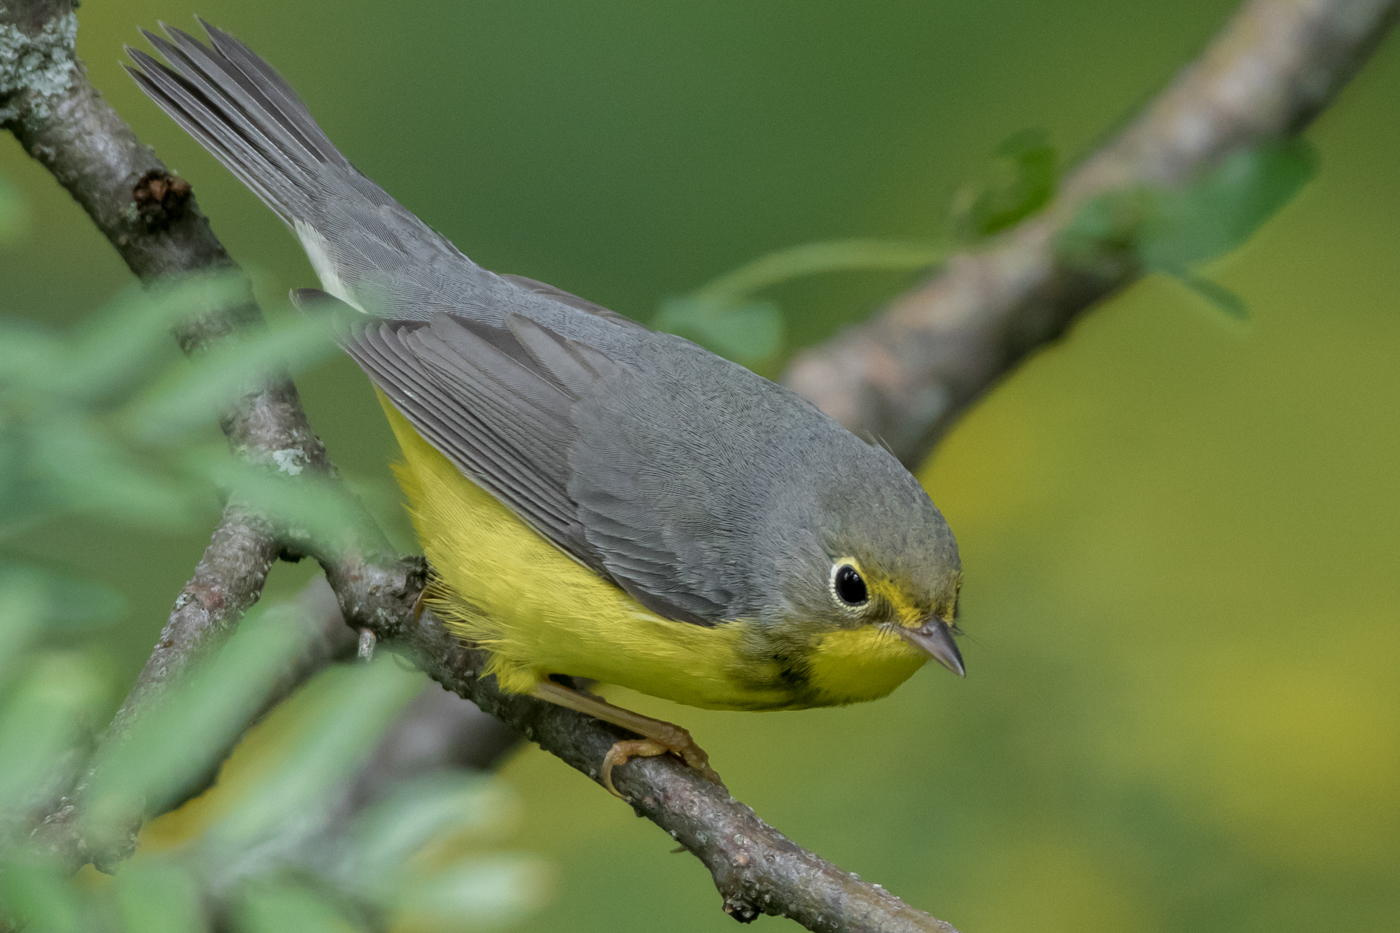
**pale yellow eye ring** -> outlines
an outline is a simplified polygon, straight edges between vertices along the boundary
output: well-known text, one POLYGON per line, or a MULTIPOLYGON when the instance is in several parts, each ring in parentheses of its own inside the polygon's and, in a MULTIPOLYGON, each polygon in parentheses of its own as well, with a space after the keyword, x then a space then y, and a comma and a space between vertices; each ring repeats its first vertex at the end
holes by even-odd
POLYGON ((861 612, 870 604, 869 589, 857 561, 849 556, 834 560, 829 577, 829 591, 835 603, 845 611, 854 612, 861 612))

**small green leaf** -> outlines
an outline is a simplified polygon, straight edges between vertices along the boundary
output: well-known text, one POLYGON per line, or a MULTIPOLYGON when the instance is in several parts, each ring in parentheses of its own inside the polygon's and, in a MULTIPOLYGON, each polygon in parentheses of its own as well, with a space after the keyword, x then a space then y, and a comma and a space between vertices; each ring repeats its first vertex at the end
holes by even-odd
POLYGON ((126 413, 125 419, 133 435, 149 443, 171 443, 192 428, 215 421, 240 395, 260 390, 262 382, 271 376, 297 370, 327 356, 334 350, 333 331, 334 321, 330 315, 303 315, 286 327, 236 339, 228 338, 216 349, 194 361, 185 373, 171 384, 134 404, 126 413))
POLYGON ((1053 198, 1058 184, 1058 155, 1043 129, 1026 129, 1005 140, 996 150, 994 161, 988 172, 991 177, 981 183, 964 186, 954 198, 950 219, 954 231, 963 238, 978 239, 994 234, 1011 226, 1039 210, 1053 198))
POLYGON ((287 881, 258 881, 245 886, 234 914, 234 927, 240 933, 355 933, 365 928, 343 914, 332 900, 309 887, 287 881))
POLYGON ((152 364, 161 360, 175 361, 177 357, 171 331, 178 322, 252 300, 246 280, 238 274, 224 274, 192 276, 173 282, 162 282, 150 288, 132 287, 114 301, 77 325, 69 336, 70 344, 68 366, 54 374, 53 392, 87 400, 114 399, 165 370, 152 364))
POLYGON ((1056 248, 1061 260, 1089 271, 1100 270, 1109 275, 1120 272, 1122 263, 1130 263, 1145 272, 1157 271, 1172 275, 1235 319, 1246 317, 1246 305, 1237 295, 1197 274, 1197 267, 1237 249, 1298 193, 1315 174, 1319 160, 1313 146, 1300 138, 1235 153, 1191 183, 1179 188, 1137 188, 1108 192, 1086 202, 1057 237, 1056 248))
POLYGON ((501 927, 518 920, 537 906, 544 899, 545 875, 538 860, 518 857, 456 862, 437 874, 408 887, 403 891, 395 916, 395 928, 406 933, 463 933, 501 927))
POLYGON ((55 408, 36 420, 29 435, 32 472, 47 483, 47 497, 56 511, 76 511, 104 515, 126 522, 153 527, 167 527, 187 521, 193 509, 192 493, 174 477, 161 473, 144 463, 93 420, 55 408))
POLYGON ((271 843, 290 849, 324 827, 330 816, 328 807, 364 758, 368 756, 398 714, 423 688, 423 675, 405 669, 388 656, 373 663, 335 668, 322 675, 316 713, 307 717, 293 752, 238 805, 206 833, 204 844, 217 859, 271 843))
POLYGON ((50 611, 50 595, 40 581, 20 568, 9 565, 0 570, 0 696, 27 658, 26 651, 43 627, 44 620, 50 611))
POLYGON ((1181 271, 1221 256, 1239 247, 1282 207, 1289 202, 1316 173, 1318 162, 1316 151, 1305 139, 1297 138, 1290 141, 1273 143, 1228 156, 1221 164, 1184 188, 1154 190, 1140 235, 1139 251, 1145 265, 1156 270, 1181 271))
POLYGON ((96 840, 111 840, 141 813, 161 811, 184 795, 193 782, 218 766, 224 751, 247 726, 272 687, 304 645, 305 626, 297 624, 294 607, 282 606, 245 618, 224 648, 171 690, 152 701, 152 705, 134 721, 124 739, 109 746, 95 765, 83 809, 88 831, 96 840))
POLYGON ((1230 317, 1242 322, 1248 319, 1248 309, 1242 298, 1223 286, 1206 278, 1188 273, 1174 275, 1177 280, 1205 299, 1218 309, 1230 317))
POLYGON ((87 907, 86 900, 59 866, 35 854, 25 853, 11 855, 0 867, 0 913, 15 921, 14 926, 23 928, 26 933, 89 933, 90 927, 86 921, 87 907))
POLYGON ((354 890, 380 890, 386 895, 402 882, 402 874, 412 856, 434 840, 480 833, 503 822, 503 817, 519 808, 513 797, 499 781, 455 771, 428 776, 399 785, 393 794, 361 815, 346 836, 349 845, 337 873, 343 885, 354 890))
POLYGON ((14 317, 0 318, 0 387, 46 388, 52 383, 55 373, 63 371, 66 367, 65 355, 67 351, 62 335, 39 323, 14 317))
POLYGON ((167 859, 141 858, 127 864, 119 871, 114 886, 117 905, 127 933, 200 933, 210 928, 201 897, 200 883, 197 876, 186 867, 167 859))
POLYGON ((770 302, 754 302, 734 307, 697 297, 665 299, 654 322, 654 327, 691 339, 715 353, 741 363, 763 360, 775 354, 782 340, 783 322, 777 306, 770 302))
POLYGON ((117 621, 125 613, 126 605, 124 597, 113 589, 94 582, 77 578, 65 572, 32 565, 0 564, 0 594, 33 589, 37 598, 38 618, 44 626, 64 630, 74 630, 108 625, 117 621))
POLYGON ((1086 200, 1058 233, 1055 240, 1055 250, 1060 259, 1067 264, 1080 269, 1093 270, 1106 264, 1111 265, 1127 260, 1139 267, 1143 263, 1138 253, 1139 234, 1152 197, 1146 189, 1133 188, 1107 192, 1086 200))
POLYGON ((89 658, 75 652, 56 652, 29 658, 28 669, 10 699, 0 709, 0 809, 21 812, 51 793, 59 763, 83 740, 85 724, 91 721, 105 698, 104 679, 89 658))

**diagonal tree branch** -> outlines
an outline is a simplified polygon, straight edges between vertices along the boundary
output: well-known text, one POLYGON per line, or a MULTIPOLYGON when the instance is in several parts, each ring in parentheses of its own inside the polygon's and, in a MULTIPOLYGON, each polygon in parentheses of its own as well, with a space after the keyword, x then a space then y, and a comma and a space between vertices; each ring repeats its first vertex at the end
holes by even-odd
MULTIPOLYGON (((1141 273, 1112 243, 1092 263, 1069 266, 1054 252, 1054 236, 1085 200, 1099 192, 1146 183, 1176 185, 1233 150, 1303 127, 1357 68, 1391 21, 1394 3, 1375 0, 1251 0, 1199 60, 1113 142, 1071 176, 1058 203, 980 252, 956 258, 944 274, 896 301, 887 313, 796 361, 788 379, 856 429, 885 437, 908 463, 922 456, 960 412, 1032 350, 1059 337, 1076 314, 1141 273)), ((0 118, 76 197, 142 278, 229 266, 202 219, 191 223, 188 187, 168 174, 91 88, 72 54, 72 7, 64 0, 9 1, 0 11, 6 43, 30 43, 19 70, 0 62, 0 118), (190 238, 183 246, 160 249, 131 239, 190 238), (149 267, 132 260, 149 250, 156 258, 149 267)), ((668 757, 634 761, 614 778, 636 809, 678 839, 710 869, 729 913, 744 921, 762 912, 790 917, 814 930, 952 930, 877 887, 856 880, 781 836, 744 806, 668 757)), ((482 678, 479 654, 450 636, 429 613, 415 621, 411 606, 422 581, 422 565, 395 558, 369 535, 319 555, 347 621, 411 658, 431 676, 595 779, 604 753, 622 733, 587 717, 530 699, 502 694, 482 678)), ((325 463, 288 381, 282 393, 269 386, 227 419, 233 446, 256 457, 276 449, 257 440, 263 427, 306 447, 308 463, 325 463)), ((204 317, 181 334, 181 344, 194 349, 239 326, 254 326, 255 311, 227 309, 204 317)), ((247 581, 254 598, 262 583, 247 581)))
POLYGON ((874 319, 845 328, 823 344, 796 357, 783 380, 858 434, 882 439, 906 464, 919 464, 962 413, 1032 352, 1059 339, 1078 315, 1143 274, 1125 242, 1109 240, 1072 259, 1057 252, 1055 239, 1088 200, 1110 191, 1183 184, 1233 152, 1302 131, 1359 68, 1396 18, 1395 0, 1249 0, 1194 62, 1120 133, 1069 175, 1056 202, 981 250, 957 255, 931 280, 897 297, 874 319))

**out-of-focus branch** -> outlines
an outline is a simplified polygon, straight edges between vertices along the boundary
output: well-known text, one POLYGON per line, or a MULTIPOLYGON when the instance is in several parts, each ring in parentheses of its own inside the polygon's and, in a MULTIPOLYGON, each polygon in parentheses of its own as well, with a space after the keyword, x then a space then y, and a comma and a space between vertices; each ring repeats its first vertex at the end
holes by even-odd
POLYGON ((919 463, 965 409, 1035 350, 1059 338, 1079 313, 1138 278, 1143 271, 1123 241, 1105 240, 1090 254, 1063 255, 1056 250, 1057 237, 1087 201, 1103 193, 1145 186, 1177 187, 1234 152, 1301 131, 1327 104, 1363 62, 1395 18, 1396 0, 1249 0, 1194 63, 1119 134, 1069 175, 1056 202, 982 249, 954 256, 932 280, 901 295, 874 319, 845 328, 827 342, 796 357, 784 380, 855 432, 883 441, 907 464, 919 463))

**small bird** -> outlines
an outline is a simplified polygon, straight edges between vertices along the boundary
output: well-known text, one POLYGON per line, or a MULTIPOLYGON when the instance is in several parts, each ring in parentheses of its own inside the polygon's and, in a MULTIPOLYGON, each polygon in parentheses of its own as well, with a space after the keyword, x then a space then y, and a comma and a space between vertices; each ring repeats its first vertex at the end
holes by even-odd
POLYGON ((613 794, 612 770, 633 757, 672 753, 718 784, 706 754, 683 728, 609 704, 573 682, 582 677, 698 707, 737 710, 781 710, 850 704, 885 697, 932 657, 961 677, 965 666, 952 636, 962 572, 955 537, 922 486, 891 454, 856 437, 801 396, 677 336, 659 332, 545 283, 484 270, 353 167, 328 139, 290 85, 242 42, 200 20, 211 45, 162 24, 168 39, 142 31, 168 64, 130 47, 128 71, 146 94, 270 207, 298 237, 323 288, 295 290, 298 305, 343 301, 364 316, 340 341, 373 382, 404 456, 395 470, 433 575, 422 600, 454 634, 484 649, 499 687, 593 715, 640 736, 613 746, 598 777, 613 794))

